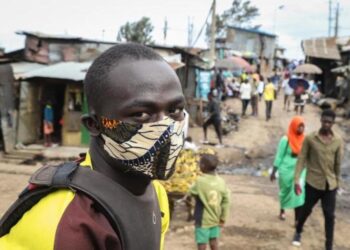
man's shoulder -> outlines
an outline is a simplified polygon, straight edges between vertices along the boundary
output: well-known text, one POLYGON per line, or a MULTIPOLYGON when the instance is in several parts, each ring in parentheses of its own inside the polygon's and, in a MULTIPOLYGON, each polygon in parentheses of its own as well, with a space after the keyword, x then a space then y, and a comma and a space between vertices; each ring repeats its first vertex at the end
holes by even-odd
MULTIPOLYGON (((75 193, 68 189, 61 189, 48 194, 42 198, 33 206, 26 211, 21 218, 11 229, 10 233, 4 236, 5 242, 10 243, 12 242, 17 243, 19 237, 28 247, 27 249, 38 249, 35 242, 40 242, 42 249, 51 249, 54 243, 56 230, 62 216, 67 208, 74 198, 75 193), (36 235, 36 239, 32 239, 32 235, 36 235)), ((0 245, 1 247, 1 240, 0 245)))
POLYGON ((337 140, 341 142, 343 141, 342 137, 339 133, 335 132, 333 132, 334 138, 337 140))
POLYGON ((318 133, 318 131, 314 131, 310 133, 305 136, 305 140, 311 140, 317 137, 318 133))

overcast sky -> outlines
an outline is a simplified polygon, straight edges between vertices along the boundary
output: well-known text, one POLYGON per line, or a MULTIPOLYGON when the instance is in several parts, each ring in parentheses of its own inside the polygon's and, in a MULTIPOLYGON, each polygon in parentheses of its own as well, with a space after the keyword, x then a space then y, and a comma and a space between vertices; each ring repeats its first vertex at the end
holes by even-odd
MULTIPOLYGON (((194 37, 196 36, 204 22, 210 8, 212 0, 101 0, 97 1, 91 0, 13 0, 2 3, 0 19, 0 46, 5 47, 6 52, 22 47, 24 43, 23 37, 15 34, 16 30, 39 31, 52 34, 66 34, 111 41, 115 41, 119 27, 128 21, 135 21, 144 16, 150 17, 155 28, 153 35, 157 44, 164 44, 163 33, 164 19, 167 18, 169 28, 166 45, 187 45, 187 35, 188 17, 194 21, 194 37)), ((287 49, 286 53, 289 58, 303 58, 300 43, 302 39, 326 36, 328 35, 328 0, 251 0, 252 4, 257 6, 260 11, 260 16, 254 20, 252 24, 262 24, 261 30, 271 33, 276 33, 279 37, 279 44, 287 49), (283 5, 281 9, 277 8, 283 5)), ((339 36, 350 36, 350 0, 338 0, 340 8, 339 36)), ((217 12, 221 13, 230 7, 232 0, 217 0, 217 12)), ((203 35, 195 46, 207 47, 203 35)), ((337 1, 333 0, 334 9, 337 1)))

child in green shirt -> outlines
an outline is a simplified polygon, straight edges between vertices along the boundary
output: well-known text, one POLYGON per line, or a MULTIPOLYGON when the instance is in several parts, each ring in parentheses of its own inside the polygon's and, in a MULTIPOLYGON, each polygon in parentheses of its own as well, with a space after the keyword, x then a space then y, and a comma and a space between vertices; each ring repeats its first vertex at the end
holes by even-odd
POLYGON ((227 218, 229 210, 229 192, 224 180, 216 174, 216 169, 218 164, 218 160, 217 156, 208 154, 202 154, 199 165, 203 175, 199 177, 190 189, 189 194, 195 197, 196 202, 194 215, 195 221, 195 236, 197 245, 199 250, 206 249, 206 245, 209 243, 211 250, 215 250, 218 249, 218 242, 217 240, 220 235, 220 229, 224 224, 227 218))

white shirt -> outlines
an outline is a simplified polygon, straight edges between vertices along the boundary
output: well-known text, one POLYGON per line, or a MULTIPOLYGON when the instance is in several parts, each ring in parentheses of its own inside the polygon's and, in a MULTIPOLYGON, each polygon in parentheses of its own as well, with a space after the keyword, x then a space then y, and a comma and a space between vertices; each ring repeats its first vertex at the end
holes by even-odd
POLYGON ((263 81, 259 81, 259 83, 257 89, 258 93, 261 94, 264 92, 264 88, 265 84, 263 81))
POLYGON ((188 134, 189 122, 189 114, 185 109, 184 112, 186 115, 185 114, 184 129, 183 127, 184 131, 184 134, 185 138, 186 138, 188 134))
POLYGON ((242 99, 246 100, 250 100, 251 98, 251 85, 248 83, 242 83, 240 88, 241 98, 242 99))
POLYGON ((287 95, 292 95, 294 93, 294 89, 290 87, 288 83, 289 81, 289 79, 285 79, 284 81, 283 79, 282 85, 283 91, 284 89, 284 94, 287 95))

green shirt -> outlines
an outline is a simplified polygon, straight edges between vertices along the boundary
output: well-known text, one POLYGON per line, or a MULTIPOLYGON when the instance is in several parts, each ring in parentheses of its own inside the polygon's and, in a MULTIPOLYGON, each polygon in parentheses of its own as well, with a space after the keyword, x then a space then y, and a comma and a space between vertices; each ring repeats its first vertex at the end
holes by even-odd
POLYGON ((196 225, 202 227, 206 228, 220 225, 219 224, 220 220, 226 221, 228 215, 230 199, 229 198, 230 194, 225 182, 222 178, 215 174, 214 175, 208 174, 204 174, 200 176, 189 190, 190 194, 196 196, 196 208, 195 215, 196 225))
POLYGON ((328 183, 330 190, 334 190, 339 186, 340 172, 340 168, 342 156, 342 139, 337 135, 333 133, 333 137, 329 143, 324 142, 319 135, 317 131, 307 136, 304 141, 301 152, 298 158, 294 182, 297 183, 299 179, 301 172, 305 164, 307 169, 307 173, 306 182, 313 187, 320 190, 326 190, 326 184, 328 183))

